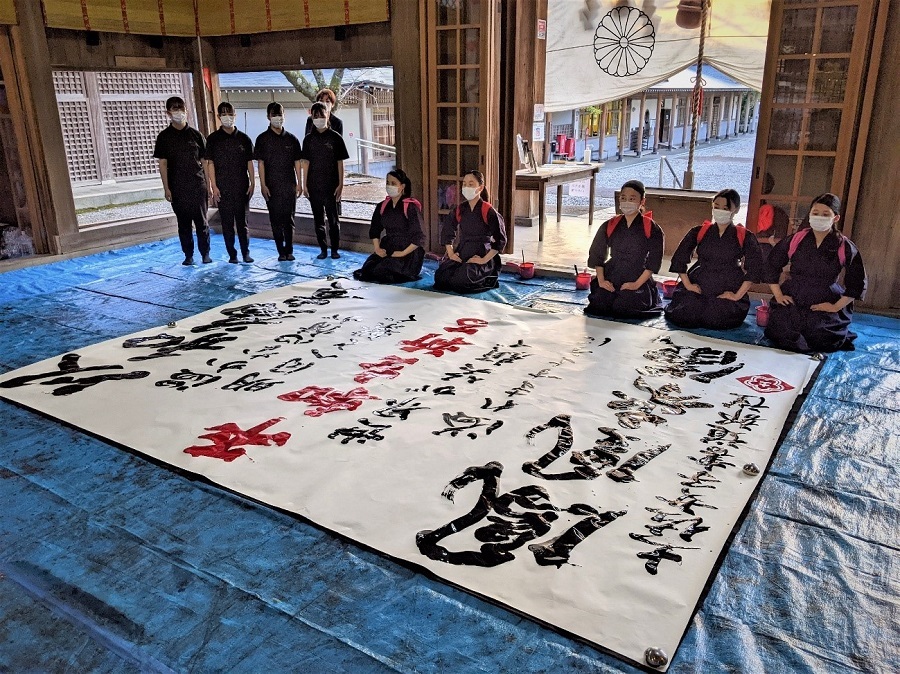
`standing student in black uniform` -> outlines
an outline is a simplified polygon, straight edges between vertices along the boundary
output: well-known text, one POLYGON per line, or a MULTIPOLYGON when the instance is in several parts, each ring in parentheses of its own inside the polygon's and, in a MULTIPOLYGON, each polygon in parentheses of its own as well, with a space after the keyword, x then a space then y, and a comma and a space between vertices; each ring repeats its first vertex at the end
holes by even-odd
POLYGON ((316 235, 321 251, 317 259, 326 259, 328 252, 328 243, 325 224, 326 216, 328 221, 328 233, 331 245, 331 258, 339 259, 340 225, 337 210, 337 203, 341 197, 344 181, 344 172, 343 161, 350 157, 340 135, 327 126, 327 109, 324 103, 315 103, 311 108, 314 131, 305 136, 302 153, 303 161, 302 194, 309 199, 313 215, 316 235))
MULTIPOLYGON (((330 89, 325 88, 321 90, 316 94, 315 101, 325 104, 327 111, 328 126, 343 137, 343 121, 331 113, 336 102, 336 94, 330 89)), ((305 135, 308 135, 315 129, 312 114, 306 120, 305 135)))
POLYGON ((184 100, 179 97, 169 97, 166 102, 166 111, 171 123, 157 137, 153 156, 159 160, 159 169, 166 200, 171 202, 176 217, 180 242, 185 258, 182 265, 193 265, 193 226, 197 234, 197 247, 204 263, 211 263, 210 253, 210 237, 207 215, 208 202, 207 181, 202 162, 206 154, 206 143, 201 133, 187 124, 187 115, 184 100))
POLYGON ((300 193, 301 175, 301 145, 297 137, 284 129, 284 108, 280 103, 274 102, 267 105, 267 115, 270 124, 266 131, 259 135, 256 140, 254 155, 258 162, 259 176, 261 192, 267 203, 272 231, 278 254, 278 261, 291 261, 295 259, 293 253, 294 214, 297 198, 300 193))
POLYGON ((588 264, 596 270, 596 277, 592 280, 588 306, 584 309, 585 314, 597 316, 641 317, 661 311, 661 301, 653 276, 660 269, 664 247, 664 234, 650 213, 644 213, 645 187, 640 181, 632 180, 625 183, 620 190, 619 201, 620 215, 615 216, 600 226, 590 248, 588 264))
POLYGON ((237 232, 244 263, 254 262, 249 252, 249 240, 246 218, 247 207, 255 189, 255 179, 253 163, 253 144, 249 137, 235 127, 235 113, 231 102, 221 102, 217 110, 221 126, 207 137, 207 158, 206 165, 213 205, 218 206, 226 248, 229 255, 229 263, 238 263, 235 245, 235 228, 237 232))

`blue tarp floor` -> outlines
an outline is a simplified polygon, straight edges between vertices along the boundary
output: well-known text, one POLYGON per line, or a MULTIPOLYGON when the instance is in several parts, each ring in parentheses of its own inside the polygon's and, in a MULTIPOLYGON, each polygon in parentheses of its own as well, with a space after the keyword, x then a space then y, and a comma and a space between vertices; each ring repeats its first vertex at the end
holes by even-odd
MULTIPOLYGON (((633 672, 638 670, 606 654, 331 535, 297 519, 174 472, 28 410, 0 401, 0 672, 633 672)), ((670 672, 900 672, 900 507, 900 321, 859 314, 857 350, 829 357, 796 418, 673 662, 670 672)), ((263 290, 332 274, 347 276, 364 258, 349 252, 340 260, 315 261, 316 250, 300 247, 296 263, 277 263, 272 241, 253 240, 254 264, 183 267, 176 239, 0 274, 0 370, 6 371, 96 342, 161 325, 263 290)), ((504 274, 502 288, 484 296, 485 300, 577 313, 587 298, 568 280, 521 280, 504 274)), ((751 316, 743 328, 722 337, 748 343, 765 343, 751 316)), ((429 262, 418 287, 429 288, 435 264, 429 262)), ((213 237, 213 251, 223 251, 222 237, 213 237)), ((665 331, 664 320, 644 322, 665 331)))

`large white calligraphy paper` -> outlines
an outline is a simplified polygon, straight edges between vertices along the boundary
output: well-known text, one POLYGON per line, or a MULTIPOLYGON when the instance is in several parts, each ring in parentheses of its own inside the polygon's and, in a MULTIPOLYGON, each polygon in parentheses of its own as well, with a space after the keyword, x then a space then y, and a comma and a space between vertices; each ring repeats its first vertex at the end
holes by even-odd
POLYGON ((347 281, 319 281, 272 290, 186 319, 176 325, 111 340, 0 376, 0 395, 258 500, 298 514, 322 526, 402 560, 418 564, 442 578, 637 662, 649 646, 675 651, 720 552, 760 478, 741 471, 748 462, 765 468, 793 403, 810 378, 816 363, 807 357, 689 335, 405 289, 367 286, 347 281))

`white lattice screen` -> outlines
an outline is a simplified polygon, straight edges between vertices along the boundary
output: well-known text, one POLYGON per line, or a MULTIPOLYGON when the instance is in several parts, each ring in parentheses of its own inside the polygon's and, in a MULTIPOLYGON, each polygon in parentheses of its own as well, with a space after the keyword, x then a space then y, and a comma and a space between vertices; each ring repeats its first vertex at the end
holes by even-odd
POLYGON ((55 92, 57 96, 62 95, 84 95, 85 91, 83 73, 76 71, 53 71, 53 79, 55 92))
POLYGON ((94 147, 93 136, 90 122, 88 104, 86 100, 80 101, 58 101, 64 144, 70 179, 73 183, 99 180, 100 178, 94 147))
POLYGON ((152 157, 156 136, 168 123, 164 107, 155 102, 139 101, 102 101, 102 109, 113 176, 117 179, 158 173, 157 161, 152 157))
POLYGON ((97 72, 98 87, 101 95, 147 94, 158 95, 164 99, 169 96, 176 95, 183 95, 181 84, 181 76, 177 73, 139 72, 97 72))

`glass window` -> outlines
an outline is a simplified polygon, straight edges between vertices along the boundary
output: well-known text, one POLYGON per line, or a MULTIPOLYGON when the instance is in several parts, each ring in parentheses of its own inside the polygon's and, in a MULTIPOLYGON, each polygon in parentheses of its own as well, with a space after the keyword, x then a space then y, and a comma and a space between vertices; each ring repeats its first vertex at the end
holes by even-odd
POLYGON ((767 191, 777 195, 790 195, 794 193, 795 171, 796 173, 797 159, 795 156, 783 156, 771 155, 767 157, 765 183, 767 187, 771 184, 772 188, 767 191))
POLYGON ((779 59, 776 74, 774 96, 773 102, 778 104, 795 103, 805 103, 809 77, 810 59, 779 59))
POLYGON ((806 196, 813 197, 832 190, 832 179, 835 160, 834 157, 817 157, 805 157, 803 161, 801 176, 800 193, 806 196))
POLYGON ((438 146, 438 173, 442 175, 451 176, 456 176, 459 171, 457 160, 457 146, 454 144, 446 144, 440 143, 438 146))
POLYGON ((438 52, 437 56, 439 65, 454 65, 458 63, 458 31, 454 30, 437 30, 438 44, 437 46, 438 52))
POLYGON ((805 146, 805 150, 816 151, 836 151, 840 128, 842 111, 838 109, 814 109, 809 112, 809 119, 805 146))
POLYGON ((814 84, 811 101, 817 103, 843 103, 844 99, 847 79, 847 70, 849 66, 849 59, 839 58, 835 59, 817 59, 816 64, 814 84))
POLYGON ((772 113, 772 118, 769 136, 768 148, 778 150, 799 150, 800 135, 803 113, 802 109, 774 109, 772 113))
POLYGON ((458 138, 457 127, 457 108, 438 108, 438 137, 442 139, 447 139, 454 140, 458 138))
POLYGON ((807 54, 812 52, 812 44, 815 27, 816 9, 797 9, 793 10, 785 10, 783 14, 783 22, 781 40, 781 54, 807 54))
POLYGON ((848 7, 830 7, 822 9, 822 17, 820 53, 834 53, 851 52, 853 39, 857 16, 857 7, 853 6, 848 7))
POLYGON ((454 103, 458 101, 457 87, 458 77, 458 71, 454 70, 442 70, 438 72, 438 102, 445 103, 454 103))

